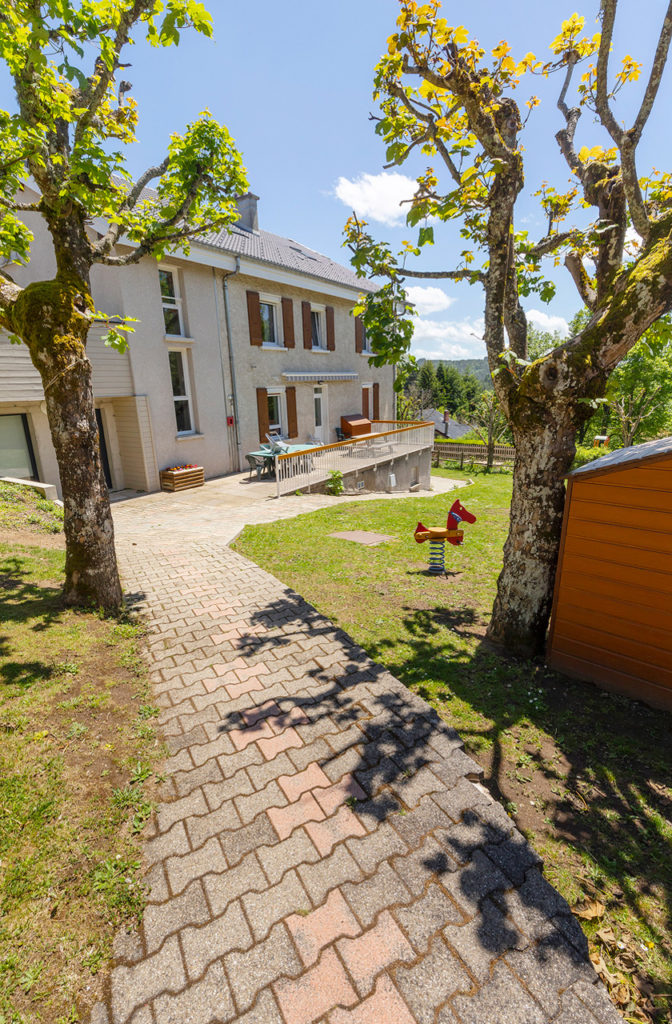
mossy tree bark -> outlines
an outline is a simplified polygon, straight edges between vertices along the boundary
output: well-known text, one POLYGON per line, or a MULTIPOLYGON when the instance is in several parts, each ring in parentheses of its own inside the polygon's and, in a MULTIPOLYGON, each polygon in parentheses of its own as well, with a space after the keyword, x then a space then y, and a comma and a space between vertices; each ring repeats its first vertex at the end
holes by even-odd
POLYGON ((102 466, 92 384, 92 368, 86 352, 87 335, 94 306, 90 292, 88 261, 83 224, 59 223, 51 224, 56 249, 57 275, 53 280, 32 283, 20 292, 11 310, 11 324, 23 340, 42 379, 50 429, 58 464, 64 504, 64 526, 66 541, 66 573, 63 599, 70 605, 94 605, 112 612, 120 607, 122 599, 114 546, 114 532, 108 493, 102 466))

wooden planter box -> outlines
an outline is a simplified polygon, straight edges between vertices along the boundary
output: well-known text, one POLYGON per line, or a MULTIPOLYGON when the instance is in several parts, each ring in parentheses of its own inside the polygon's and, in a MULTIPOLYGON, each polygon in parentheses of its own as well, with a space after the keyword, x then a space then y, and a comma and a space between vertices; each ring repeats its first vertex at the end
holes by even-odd
POLYGON ((179 470, 165 470, 160 472, 160 481, 161 489, 165 491, 173 492, 204 485, 204 471, 203 466, 179 470))

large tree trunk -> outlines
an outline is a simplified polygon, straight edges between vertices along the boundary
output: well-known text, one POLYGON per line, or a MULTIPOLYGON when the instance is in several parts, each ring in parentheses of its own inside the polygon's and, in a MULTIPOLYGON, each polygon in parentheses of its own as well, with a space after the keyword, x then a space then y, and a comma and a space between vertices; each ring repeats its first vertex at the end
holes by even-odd
POLYGON ((534 430, 528 422, 523 430, 513 429, 516 452, 509 533, 504 548, 504 559, 488 634, 488 638, 519 655, 532 656, 543 652, 547 625, 551 607, 565 498, 564 478, 571 466, 575 452, 576 421, 566 413, 564 418, 548 418, 534 430))
POLYGON ((113 526, 108 493, 103 473, 91 378, 91 367, 85 347, 89 321, 87 314, 92 307, 87 281, 79 275, 60 273, 54 281, 32 283, 22 292, 12 313, 18 331, 29 349, 33 363, 41 375, 51 433, 59 468, 63 495, 66 548, 66 572, 64 599, 68 605, 95 606, 112 612, 121 606, 122 596, 115 555, 113 526))

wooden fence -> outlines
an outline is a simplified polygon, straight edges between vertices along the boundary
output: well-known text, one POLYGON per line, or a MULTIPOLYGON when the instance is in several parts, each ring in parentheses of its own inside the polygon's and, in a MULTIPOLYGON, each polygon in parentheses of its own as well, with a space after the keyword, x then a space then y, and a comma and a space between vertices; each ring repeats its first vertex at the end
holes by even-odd
MULTIPOLYGON (((447 442, 434 443, 433 450, 433 465, 438 466, 441 459, 460 460, 460 468, 463 468, 465 462, 474 462, 487 464, 488 448, 483 444, 470 444, 447 442)), ((494 462, 514 461, 515 457, 515 448, 507 445, 495 445, 493 449, 494 462)))

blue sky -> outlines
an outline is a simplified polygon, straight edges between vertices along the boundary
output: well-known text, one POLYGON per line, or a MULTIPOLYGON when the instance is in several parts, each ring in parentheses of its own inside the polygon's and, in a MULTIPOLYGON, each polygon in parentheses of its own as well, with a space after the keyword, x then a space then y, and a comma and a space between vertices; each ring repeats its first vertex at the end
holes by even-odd
MULTIPOLYGON (((258 0, 252 5, 205 0, 216 24, 214 41, 186 32, 178 49, 152 50, 141 43, 127 54, 132 66, 123 71, 140 106, 139 142, 129 150, 129 170, 135 175, 162 158, 171 131, 178 131, 206 107, 229 128, 243 154, 252 190, 259 196, 260 227, 301 241, 343 263, 348 253, 341 246, 343 225, 354 203, 378 236, 397 244, 414 234, 400 222, 394 223, 399 198, 409 186, 393 174, 412 178, 426 166, 428 158, 383 175, 384 149, 370 121, 373 68, 393 29, 399 6, 395 0, 338 0, 334 2, 258 0)), ((547 60, 549 42, 576 7, 552 0, 473 0, 468 4, 443 3, 448 23, 463 24, 488 49, 506 37, 518 57, 530 50, 547 60)), ((430 282, 431 287, 413 291, 420 314, 413 351, 436 359, 485 354, 480 336, 483 301, 481 288, 430 282)), ((544 234, 544 222, 532 193, 544 179, 563 189, 569 176, 553 137, 562 123, 555 104, 559 81, 553 77, 520 90, 520 103, 533 91, 543 99, 525 132, 527 195, 519 205, 517 223, 535 236, 544 234)), ((615 60, 628 52, 648 66, 666 4, 661 0, 622 1, 614 47, 615 60)), ((639 171, 670 166, 669 108, 671 73, 668 68, 658 99, 657 110, 644 136, 639 171)), ((526 303, 536 324, 561 329, 580 304, 565 269, 557 272, 558 292, 550 307, 533 298, 526 303)), ((436 245, 416 265, 425 269, 450 269, 463 246, 454 225, 439 225, 436 245)), ((579 144, 605 143, 604 136, 586 111, 578 132, 579 144)), ((592 35, 599 0, 593 0, 578 12, 586 14, 586 30, 592 35)), ((0 101, 12 106, 7 78, 0 79, 0 101)))

